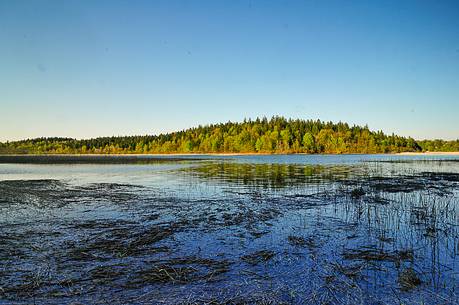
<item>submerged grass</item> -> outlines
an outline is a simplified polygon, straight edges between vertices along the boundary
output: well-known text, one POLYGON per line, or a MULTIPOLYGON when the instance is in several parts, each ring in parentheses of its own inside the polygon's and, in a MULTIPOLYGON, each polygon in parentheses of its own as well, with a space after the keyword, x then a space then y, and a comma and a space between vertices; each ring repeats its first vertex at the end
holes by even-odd
POLYGON ((343 253, 343 258, 347 260, 354 260, 377 261, 386 261, 399 262, 407 260, 413 261, 414 257, 413 253, 414 253, 412 249, 406 250, 400 250, 391 252, 387 252, 380 249, 370 248, 360 248, 358 249, 346 249, 343 253))
POLYGON ((241 257, 241 260, 247 263, 252 265, 256 265, 260 263, 269 261, 270 260, 275 256, 275 252, 270 250, 261 250, 250 254, 245 255, 241 257))
POLYGON ((439 172, 385 175, 365 174, 353 169, 340 169, 335 175, 330 168, 300 169, 294 167, 229 165, 225 164, 182 170, 175 174, 181 178, 172 190, 135 186, 128 183, 98 183, 75 186, 58 180, 0 181, 0 209, 5 212, 0 217, 0 302, 24 304, 100 303, 123 304, 317 304, 436 303, 453 304, 457 302, 459 241, 458 204, 459 174, 439 172))
POLYGON ((413 268, 410 267, 405 269, 400 272, 398 280, 402 290, 407 291, 408 291, 420 285, 422 282, 417 273, 418 272, 415 272, 413 268))

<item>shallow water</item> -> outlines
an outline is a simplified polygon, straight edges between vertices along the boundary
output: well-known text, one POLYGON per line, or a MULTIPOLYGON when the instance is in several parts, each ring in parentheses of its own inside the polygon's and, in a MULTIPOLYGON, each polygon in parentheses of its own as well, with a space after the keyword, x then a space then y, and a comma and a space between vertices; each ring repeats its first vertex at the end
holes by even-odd
POLYGON ((227 157, 200 156, 189 160, 141 160, 137 162, 94 164, 0 164, 0 304, 60 304, 64 303, 99 304, 153 304, 285 303, 304 304, 459 304, 459 156, 330 155, 326 156, 276 155, 227 157))

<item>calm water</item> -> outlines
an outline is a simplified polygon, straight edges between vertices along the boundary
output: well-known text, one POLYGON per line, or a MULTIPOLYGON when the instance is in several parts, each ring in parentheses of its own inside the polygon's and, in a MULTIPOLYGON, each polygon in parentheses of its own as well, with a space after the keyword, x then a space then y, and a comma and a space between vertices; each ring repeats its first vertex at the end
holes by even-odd
POLYGON ((169 161, 165 158, 120 164, 0 164, 0 304, 107 304, 232 304, 236 303, 263 304, 458 304, 459 297, 459 156, 322 155, 276 155, 227 157, 200 156, 198 160, 169 161))

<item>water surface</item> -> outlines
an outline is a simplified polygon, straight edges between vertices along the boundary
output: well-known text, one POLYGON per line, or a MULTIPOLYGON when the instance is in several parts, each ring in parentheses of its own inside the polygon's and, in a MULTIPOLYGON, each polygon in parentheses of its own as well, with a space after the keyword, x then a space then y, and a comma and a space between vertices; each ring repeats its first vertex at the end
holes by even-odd
POLYGON ((458 304, 459 272, 459 156, 336 155, 276 155, 272 156, 202 156, 185 159, 162 160, 143 158, 128 162, 80 163, 40 164, 0 163, 0 304, 53 304, 72 303, 153 304, 285 303, 302 304, 458 304))

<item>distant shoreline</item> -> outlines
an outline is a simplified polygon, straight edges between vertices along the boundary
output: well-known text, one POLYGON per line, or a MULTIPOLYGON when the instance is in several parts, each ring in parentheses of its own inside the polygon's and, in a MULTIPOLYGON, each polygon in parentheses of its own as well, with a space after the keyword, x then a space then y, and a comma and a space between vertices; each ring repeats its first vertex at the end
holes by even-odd
POLYGON ((459 155, 459 150, 454 152, 411 152, 389 153, 314 153, 245 153, 157 153, 159 154, 153 153, 140 154, 136 153, 128 154, 130 153, 112 154, 103 154, 97 153, 91 154, 0 154, 0 157, 114 157, 118 156, 123 157, 187 157, 185 158, 196 156, 200 157, 205 156, 243 156, 284 155, 311 155, 309 156, 318 155, 382 155, 398 155, 402 156, 404 155, 419 156, 426 155, 424 156, 435 155, 459 155))
POLYGON ((441 156, 446 155, 459 155, 459 152, 401 152, 403 153, 398 153, 395 155, 418 156, 433 156, 437 155, 441 156))
MULTIPOLYGON (((142 164, 166 162, 178 162, 201 161, 209 160, 213 157, 250 156, 274 156, 282 154, 253 153, 209 153, 205 154, 22 154, 0 155, 0 164, 10 164, 14 163, 25 164, 125 164, 129 163, 136 164, 142 164)), ((444 152, 428 152, 426 153, 404 153, 378 154, 385 156, 459 156, 459 152, 454 152, 450 153, 444 152)), ((363 155, 365 154, 296 154, 307 156, 328 156, 363 155)))

